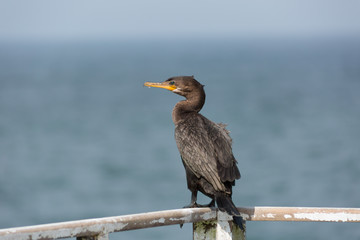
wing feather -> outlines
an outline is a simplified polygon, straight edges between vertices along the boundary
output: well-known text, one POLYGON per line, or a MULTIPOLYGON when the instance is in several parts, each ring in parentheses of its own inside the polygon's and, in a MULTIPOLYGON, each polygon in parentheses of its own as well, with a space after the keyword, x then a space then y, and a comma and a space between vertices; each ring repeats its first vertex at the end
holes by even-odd
POLYGON ((231 138, 226 130, 223 126, 214 123, 199 114, 194 114, 193 116, 178 124, 175 129, 175 136, 178 148, 185 165, 199 178, 204 178, 218 191, 228 191, 224 184, 227 181, 232 182, 240 177, 238 169, 236 165, 236 161, 232 154, 231 145, 231 138))
POLYGON ((241 177, 240 173, 236 165, 237 162, 233 155, 232 150, 232 140, 229 134, 229 131, 224 127, 227 125, 221 124, 212 123, 211 127, 217 129, 212 131, 208 131, 212 134, 212 138, 214 143, 214 149, 216 153, 218 164, 218 169, 220 177, 223 182, 227 181, 232 182, 237 179, 241 177))

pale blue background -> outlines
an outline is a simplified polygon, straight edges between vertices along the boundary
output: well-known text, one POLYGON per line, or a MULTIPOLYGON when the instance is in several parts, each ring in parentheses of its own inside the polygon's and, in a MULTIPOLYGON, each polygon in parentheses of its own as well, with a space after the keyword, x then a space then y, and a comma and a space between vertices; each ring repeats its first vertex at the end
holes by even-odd
MULTIPOLYGON (((185 175, 173 136, 172 108, 181 97, 161 89, 149 89, 142 86, 144 81, 161 81, 176 75, 194 75, 205 86, 207 101, 202 113, 213 121, 227 123, 233 139, 233 149, 243 176, 234 189, 234 202, 239 206, 269 206, 360 207, 360 74, 359 1, 231 1, 225 2, 209 1, 0 1, 0 228, 181 208, 190 202, 190 193, 186 188, 185 175)), ((360 224, 248 222, 248 239, 360 239, 360 224)), ((191 224, 186 224, 183 229, 175 226, 111 234, 110 239, 191 239, 191 224)), ((205 197, 200 197, 200 202, 209 202, 205 197)))
POLYGON ((185 39, 191 39, 195 37, 232 37, 237 36, 248 37, 259 36, 266 37, 293 36, 358 35, 360 30, 360 0, 316 0, 282 0, 268 1, 264 0, 240 1, 232 0, 223 2, 210 0, 190 1, 168 1, 164 0, 146 1, 142 0, 128 1, 111 0, 107 1, 69 0, 56 0, 52 1, 42 0, 13 0, 9 1, 3 0, 0 3, 0 38, 11 39, 54 39, 58 40, 81 39, 135 38, 141 40, 146 40, 150 38, 170 38, 179 37, 185 39))

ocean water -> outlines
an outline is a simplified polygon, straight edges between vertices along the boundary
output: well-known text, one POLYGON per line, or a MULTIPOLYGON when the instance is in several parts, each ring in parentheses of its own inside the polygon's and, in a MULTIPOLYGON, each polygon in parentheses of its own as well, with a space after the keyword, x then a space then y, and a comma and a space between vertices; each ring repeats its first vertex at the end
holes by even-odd
MULTIPOLYGON (((173 135, 174 128, 171 118, 171 109, 181 97, 161 89, 149 89, 142 86, 145 81, 162 81, 177 75, 192 75, 205 86, 207 101, 201 113, 213 121, 227 123, 233 139, 233 148, 242 176, 234 189, 233 199, 237 206, 360 207, 360 41, 345 39, 270 40, 262 39, 210 40, 191 40, 72 42, 21 42, 0 44, 0 228, 21 226, 181 208, 190 202, 190 193, 187 189, 185 175, 173 135)), ((360 239, 360 225, 353 223, 315 223, 247 222, 247 239, 360 239)), ((192 239, 192 224, 186 224, 183 228, 172 226, 111 234, 109 239, 192 239)), ((209 199, 200 196, 199 202, 207 203, 209 199)))

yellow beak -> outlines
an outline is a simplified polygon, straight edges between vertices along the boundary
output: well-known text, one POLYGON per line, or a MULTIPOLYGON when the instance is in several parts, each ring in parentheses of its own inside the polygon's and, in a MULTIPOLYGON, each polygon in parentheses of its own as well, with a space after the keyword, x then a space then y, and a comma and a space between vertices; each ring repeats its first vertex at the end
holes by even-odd
POLYGON ((151 87, 161 88, 166 89, 170 91, 172 91, 176 89, 176 87, 173 83, 173 85, 168 84, 170 83, 168 82, 155 83, 151 82, 146 82, 145 81, 144 86, 151 87))

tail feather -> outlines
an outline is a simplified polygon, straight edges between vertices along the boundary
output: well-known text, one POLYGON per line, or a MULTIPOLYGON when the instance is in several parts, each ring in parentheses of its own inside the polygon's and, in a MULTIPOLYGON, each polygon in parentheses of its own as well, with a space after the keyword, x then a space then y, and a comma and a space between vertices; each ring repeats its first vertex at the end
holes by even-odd
POLYGON ((245 222, 241 216, 233 216, 233 220, 235 224, 239 226, 242 231, 245 231, 245 222))
POLYGON ((226 193, 219 193, 215 195, 215 200, 220 211, 222 211, 227 213, 232 216, 233 216, 233 220, 235 224, 237 224, 244 232, 245 228, 244 225, 244 221, 236 207, 233 202, 230 196, 225 194, 226 193))

